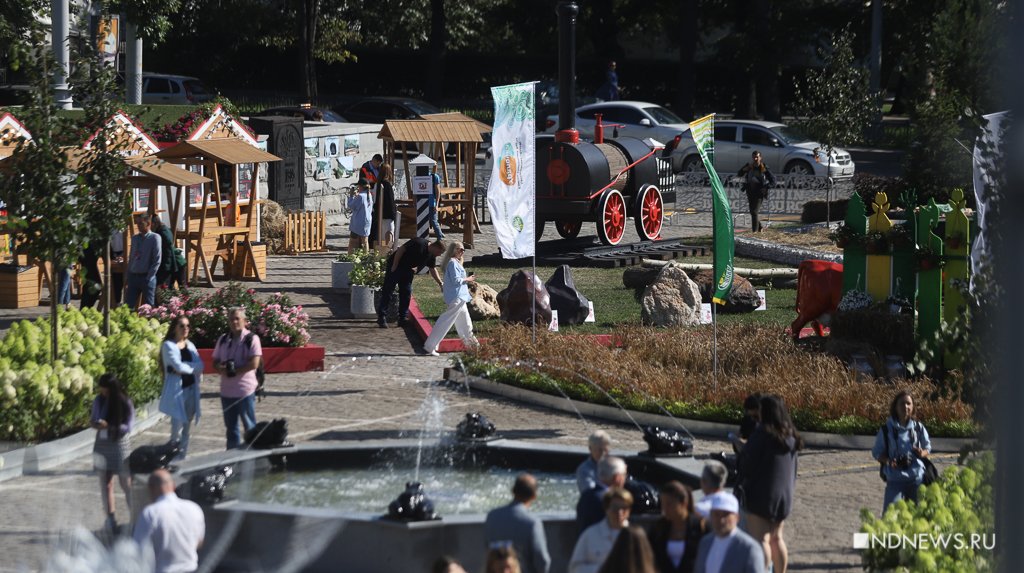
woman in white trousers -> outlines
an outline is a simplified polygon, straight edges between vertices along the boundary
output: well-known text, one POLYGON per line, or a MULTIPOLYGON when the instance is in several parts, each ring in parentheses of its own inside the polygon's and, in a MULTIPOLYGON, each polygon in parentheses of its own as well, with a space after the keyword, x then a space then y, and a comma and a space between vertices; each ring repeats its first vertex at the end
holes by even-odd
POLYGON ((473 334, 473 328, 467 305, 471 298, 467 283, 476 281, 474 277, 467 275, 462 263, 464 252, 464 246, 461 242, 453 241, 448 246, 441 263, 444 273, 442 290, 447 309, 438 319, 424 344, 424 350, 427 354, 438 356, 437 347, 454 325, 462 341, 468 345, 475 345, 477 341, 473 334))

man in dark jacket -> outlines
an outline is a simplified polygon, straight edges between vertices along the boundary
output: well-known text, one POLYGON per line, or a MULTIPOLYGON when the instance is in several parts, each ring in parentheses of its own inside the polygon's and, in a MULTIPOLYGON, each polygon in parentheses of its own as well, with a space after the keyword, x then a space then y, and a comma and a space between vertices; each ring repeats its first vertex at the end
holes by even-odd
POLYGON ((752 156, 752 161, 741 168, 737 175, 744 178, 743 188, 747 195, 751 215, 753 232, 760 232, 763 228, 759 220, 759 211, 763 202, 768 196, 769 189, 775 186, 776 182, 775 178, 768 167, 763 161, 760 151, 753 151, 752 156))
POLYGON ((406 242, 387 259, 387 267, 381 294, 381 299, 377 311, 379 328, 388 328, 386 319, 391 296, 396 286, 399 290, 399 325, 404 325, 408 317, 414 275, 427 267, 431 276, 439 287, 444 286, 436 265, 436 257, 443 255, 446 247, 440 240, 429 244, 425 238, 417 237, 406 242))

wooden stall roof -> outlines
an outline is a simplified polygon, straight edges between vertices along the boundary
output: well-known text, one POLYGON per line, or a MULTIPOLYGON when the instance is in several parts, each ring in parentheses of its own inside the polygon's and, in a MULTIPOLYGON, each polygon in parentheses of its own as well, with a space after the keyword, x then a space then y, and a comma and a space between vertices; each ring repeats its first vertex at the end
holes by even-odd
POLYGON ((397 142, 430 142, 461 143, 482 142, 480 132, 474 120, 447 121, 433 120, 386 120, 378 135, 379 139, 391 140, 397 142))
POLYGON ((14 153, 19 138, 23 138, 30 141, 33 138, 26 128, 10 113, 5 113, 0 116, 0 159, 10 156, 14 153))
POLYGON ((152 156, 142 157, 126 158, 126 162, 129 167, 141 173, 145 176, 156 180, 159 184, 173 186, 188 186, 211 182, 211 179, 152 156))
MULTIPOLYGON (((118 111, 108 119, 105 128, 109 130, 107 134, 110 139, 107 143, 109 149, 120 150, 130 155, 147 155, 158 151, 159 147, 137 122, 122 111, 118 111)), ((100 132, 99 128, 86 140, 82 147, 89 150, 100 132)))
POLYGON ((256 148, 242 140, 234 138, 215 139, 181 142, 174 146, 160 151, 154 155, 162 159, 173 159, 197 157, 204 157, 223 163, 235 165, 239 164, 275 161, 280 161, 281 158, 256 148))
POLYGON ((430 121, 470 121, 474 123, 479 130, 481 134, 493 131, 493 128, 485 123, 474 119, 460 112, 444 112, 446 113, 429 114, 425 114, 421 116, 424 119, 430 121))

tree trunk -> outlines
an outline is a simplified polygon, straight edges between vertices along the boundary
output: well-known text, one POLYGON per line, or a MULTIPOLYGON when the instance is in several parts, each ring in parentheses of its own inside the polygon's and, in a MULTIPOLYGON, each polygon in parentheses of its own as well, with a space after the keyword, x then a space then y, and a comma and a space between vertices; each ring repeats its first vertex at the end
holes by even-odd
POLYGON ((299 20, 300 51, 303 95, 307 103, 318 103, 318 91, 316 71, 315 48, 318 16, 319 10, 319 0, 300 0, 301 12, 299 20))
POLYGON ((431 0, 431 14, 429 43, 430 47, 429 70, 426 88, 429 99, 435 103, 440 101, 444 95, 444 86, 445 62, 447 54, 447 25, 445 11, 444 0, 431 0))
POLYGON ((111 275, 111 262, 110 241, 108 236, 104 249, 104 274, 102 284, 101 298, 103 306, 103 336, 110 337, 110 315, 111 291, 110 287, 111 275))
POLYGON ((680 42, 679 53, 679 86, 677 100, 677 112, 686 120, 694 118, 694 88, 696 81, 695 55, 696 51, 698 31, 697 21, 698 15, 697 0, 680 0, 679 5, 679 31, 682 38, 680 42))
POLYGON ((762 117, 771 121, 779 121, 781 117, 779 98, 779 77, 781 73, 781 66, 775 39, 773 33, 773 17, 771 0, 755 0, 753 5, 754 15, 749 27, 754 43, 754 52, 752 56, 757 63, 754 73, 756 84, 755 104, 750 107, 757 117, 762 117))
POLYGON ((51 259, 50 295, 51 349, 50 357, 51 359, 51 364, 56 362, 58 355, 58 334, 59 330, 58 315, 58 280, 58 269, 56 253, 54 250, 51 259))

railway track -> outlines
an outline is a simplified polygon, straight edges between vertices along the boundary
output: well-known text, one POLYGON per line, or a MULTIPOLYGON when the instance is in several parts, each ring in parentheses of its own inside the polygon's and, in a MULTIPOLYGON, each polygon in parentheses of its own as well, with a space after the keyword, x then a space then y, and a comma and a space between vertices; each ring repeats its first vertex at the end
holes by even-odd
MULTIPOLYGON (((537 264, 547 266, 566 264, 576 267, 616 268, 640 264, 642 259, 668 260, 707 255, 707 247, 686 245, 682 239, 670 239, 652 242, 646 241, 609 246, 601 245, 595 237, 582 237, 574 239, 558 239, 539 242, 537 246, 537 264)), ((530 258, 520 259, 505 259, 498 253, 474 256, 472 263, 493 266, 521 266, 530 262, 530 258)))

